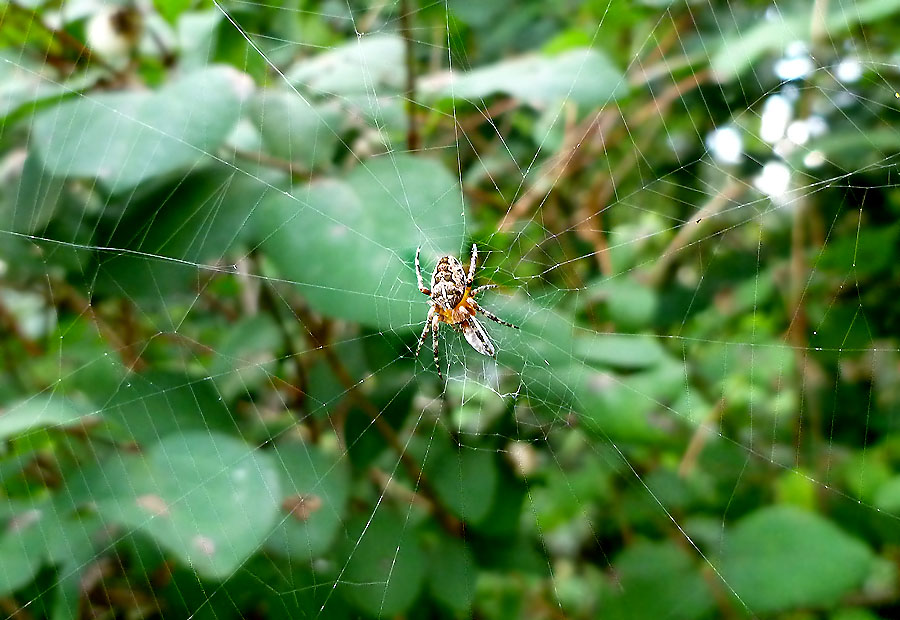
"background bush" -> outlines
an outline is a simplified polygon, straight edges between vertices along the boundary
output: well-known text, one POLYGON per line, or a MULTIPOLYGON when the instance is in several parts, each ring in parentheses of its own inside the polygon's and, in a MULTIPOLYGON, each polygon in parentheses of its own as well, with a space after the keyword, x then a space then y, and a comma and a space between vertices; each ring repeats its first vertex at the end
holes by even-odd
POLYGON ((900 614, 897 568, 900 529, 898 184, 898 1, 464 1, 108 2, 0 2, 0 327, 0 608, 9 617, 158 617, 795 618, 866 619, 900 614), (466 260, 473 242, 480 248, 478 284, 497 283, 483 304, 522 329, 486 325, 499 350, 496 362, 477 354, 449 327, 441 331, 442 382, 427 350, 412 358, 428 307, 415 285, 414 256, 420 245, 426 272, 447 252, 466 260))

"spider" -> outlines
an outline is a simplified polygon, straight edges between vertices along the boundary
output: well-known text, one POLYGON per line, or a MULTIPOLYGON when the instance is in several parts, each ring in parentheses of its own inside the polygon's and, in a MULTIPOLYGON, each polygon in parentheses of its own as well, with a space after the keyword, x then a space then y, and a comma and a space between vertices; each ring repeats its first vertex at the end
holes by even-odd
POLYGON ((439 377, 443 380, 438 351, 438 325, 444 323, 463 333, 469 344, 478 352, 491 357, 496 357, 496 350, 484 327, 475 317, 476 312, 482 313, 485 317, 503 325, 519 329, 517 326, 503 320, 483 308, 475 301, 474 297, 485 290, 496 288, 494 284, 484 285, 472 289, 477 259, 477 247, 473 243, 468 274, 464 270, 462 264, 456 257, 449 255, 441 257, 434 269, 431 280, 431 288, 425 288, 419 260, 421 247, 417 249, 415 261, 417 279, 419 290, 429 297, 430 308, 426 320, 426 324, 419 339, 415 355, 418 356, 430 328, 432 332, 434 358, 439 377))

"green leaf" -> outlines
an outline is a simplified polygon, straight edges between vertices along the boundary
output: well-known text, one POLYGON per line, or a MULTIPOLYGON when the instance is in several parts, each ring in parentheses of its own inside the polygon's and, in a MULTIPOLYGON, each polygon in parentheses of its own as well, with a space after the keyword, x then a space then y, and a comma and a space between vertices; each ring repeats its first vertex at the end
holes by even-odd
POLYGON ((490 513, 497 487, 498 477, 494 452, 454 446, 449 442, 436 437, 430 449, 425 467, 425 473, 444 505, 460 518, 471 524, 478 524, 490 513))
POLYGON ((713 404, 706 400, 701 391, 689 385, 687 388, 670 406, 673 413, 680 421, 688 423, 694 426, 698 426, 710 423, 709 416, 713 408, 713 404))
POLYGON ((897 247, 897 242, 900 237, 900 226, 892 225, 879 228, 868 228, 860 230, 858 235, 836 238, 824 247, 817 262, 817 269, 833 270, 841 274, 853 272, 865 277, 893 267, 894 258, 892 253, 883 251, 887 248, 897 247))
POLYGON ((584 29, 572 28, 561 32, 542 45, 541 51, 547 55, 552 55, 567 51, 571 49, 586 48, 591 46, 592 42, 592 37, 584 29))
POLYGON ((157 543, 206 578, 223 578, 229 576, 253 553, 261 546, 274 524, 278 512, 277 499, 280 495, 278 474, 269 455, 256 451, 237 439, 213 432, 196 431, 167 437, 142 454, 119 454, 88 470, 73 476, 67 488, 71 501, 77 504, 89 502, 106 521, 137 529, 151 536, 157 543))
POLYGON ((7 535, 0 539, 0 595, 6 595, 20 588, 30 582, 36 574, 42 562, 41 556, 24 544, 21 536, 7 535))
POLYGON ((399 92, 405 84, 404 43, 400 37, 392 34, 372 34, 360 37, 345 44, 307 59, 299 60, 285 75, 290 83, 318 94, 347 95, 363 94, 373 95, 377 93, 381 95, 392 89, 399 92))
POLYGON ((634 620, 664 618, 676 620, 689 620, 706 616, 714 606, 712 595, 703 577, 688 554, 671 542, 656 543, 638 542, 625 550, 615 561, 614 568, 621 586, 609 599, 601 602, 600 616, 604 618, 634 620))
POLYGON ((428 586, 435 600, 452 612, 460 616, 469 614, 474 597, 478 570, 474 556, 467 545, 462 540, 441 534, 437 543, 429 552, 429 562, 430 568, 428 586))
POLYGON ((153 443, 169 435, 189 430, 213 430, 230 431, 234 429, 234 423, 230 413, 219 397, 212 382, 208 379, 196 379, 182 374, 151 371, 141 374, 132 374, 113 396, 104 410, 104 419, 117 424, 123 431, 127 439, 146 444, 153 443))
POLYGON ((419 545, 412 525, 396 515, 384 505, 380 505, 369 520, 368 515, 354 518, 347 526, 347 536, 343 543, 344 569, 341 579, 343 596, 358 609, 374 617, 394 617, 408 610, 418 595, 424 581, 426 567, 424 554, 419 545))
POLYGON ((87 408, 78 406, 63 397, 54 395, 36 395, 13 405, 0 412, 0 440, 48 427, 68 427, 78 425, 93 413, 87 408))
POLYGON ((31 155, 26 158, 18 182, 2 195, 5 200, 0 200, 0 221, 5 229, 28 234, 38 231, 45 227, 59 209, 64 193, 64 180, 52 178, 44 170, 35 157, 31 155))
MULTIPOLYGON (((572 368, 572 379, 569 384, 574 386, 581 415, 579 419, 586 429, 603 440, 654 441, 662 440, 667 433, 651 422, 650 414, 660 408, 660 404, 670 402, 684 393, 685 371, 682 364, 669 360, 649 370, 622 376, 600 372, 578 373, 577 367, 572 368)), ((676 409, 672 418, 689 424, 695 421, 687 414, 683 417, 676 415, 681 412, 676 409)))
MULTIPOLYGON (((843 168, 862 172, 869 168, 876 170, 889 157, 900 151, 900 135, 893 127, 881 127, 863 128, 855 127, 851 130, 836 131, 813 140, 788 156, 788 162, 796 168, 803 168, 803 158, 812 151, 821 151, 827 163, 843 168)), ((839 238, 832 240, 836 242, 842 240, 839 238)))
MULTIPOLYGON (((501 317, 522 327, 518 330, 500 327, 488 321, 486 326, 498 348, 498 362, 501 367, 514 369, 521 374, 521 383, 527 394, 551 408, 562 407, 579 410, 590 428, 604 438, 659 439, 662 431, 650 427, 647 415, 662 402, 667 402, 684 391, 684 366, 670 358, 656 340, 644 335, 599 334, 573 328, 573 318, 526 300, 523 295, 507 296, 488 293, 482 304, 501 317), (628 370, 644 370, 624 377, 596 372, 586 361, 628 370)), ((466 373, 471 376, 474 366, 468 363, 466 373)))
POLYGON ((172 23, 175 23, 180 14, 181 14, 193 5, 193 0, 156 0, 155 5, 160 14, 168 21, 172 23))
MULTIPOLYGON (((770 20, 760 20, 754 27, 747 31, 734 33, 733 38, 726 38, 709 61, 716 80, 724 82, 734 78, 754 66, 761 56, 767 53, 780 51, 792 41, 811 39, 811 25, 817 20, 810 10, 798 14, 778 18, 770 20)), ((900 0, 865 0, 849 6, 839 4, 824 18, 825 37, 839 37, 858 25, 862 25, 887 17, 900 9, 900 0)))
POLYGON ((461 200, 457 180, 437 162, 427 158, 400 155, 378 158, 354 169, 344 181, 322 180, 294 189, 293 198, 272 194, 262 204, 257 215, 262 249, 278 270, 280 276, 295 282, 313 307, 327 315, 359 322, 380 329, 410 330, 426 316, 427 306, 417 287, 413 261, 417 245, 423 245, 423 263, 432 265, 436 256, 449 251, 456 253, 462 245, 466 210, 461 200))
POLYGON ((816 512, 818 486, 812 474, 801 469, 791 469, 782 473, 775 482, 775 490, 778 503, 792 505, 811 512, 816 512))
POLYGON ((346 457, 329 455, 313 445, 295 442, 284 442, 277 445, 273 455, 276 461, 280 479, 282 520, 265 544, 270 551, 291 557, 305 564, 326 551, 334 540, 340 528, 349 497, 350 475, 346 457))
POLYGON ((222 340, 215 349, 215 356, 210 368, 210 376, 214 377, 219 393, 227 399, 264 385, 275 365, 275 354, 282 342, 282 336, 277 324, 268 314, 258 314, 254 316, 244 318, 229 326, 224 331, 222 340))
POLYGON ((340 120, 338 107, 314 106, 295 92, 271 89, 262 92, 254 99, 252 107, 252 120, 259 129, 268 152, 276 156, 298 164, 308 171, 331 161, 339 141, 338 126, 340 120))
POLYGON ((791 506, 774 506, 758 510, 740 521, 727 532, 719 566, 723 579, 754 613, 769 613, 789 609, 811 607, 819 608, 834 605, 846 594, 860 586, 868 573, 874 556, 866 545, 845 533, 832 523, 820 516, 791 506))
POLYGON ((854 607, 849 607, 836 610, 834 613, 829 616, 829 620, 879 620, 879 617, 873 612, 864 608, 854 607))
POLYGON ((220 265, 235 246, 250 233, 248 219, 264 196, 275 191, 265 183, 223 166, 216 167, 185 177, 177 187, 149 193, 143 200, 132 200, 129 205, 129 217, 118 226, 112 237, 111 246, 131 249, 134 253, 112 253, 100 255, 97 289, 115 296, 126 296, 140 305, 161 306, 172 312, 173 297, 181 294, 191 306, 197 298, 198 275, 203 271, 197 265, 220 265), (148 258, 147 253, 161 258, 148 258))
POLYGON ((80 73, 61 83, 58 75, 48 63, 31 62, 25 54, 3 49, 0 53, 0 129, 7 117, 21 110, 26 106, 73 94, 85 89, 96 83, 101 75, 100 71, 88 71, 80 73))
POLYGON ((575 355, 578 359, 620 369, 634 370, 647 368, 658 364, 666 359, 666 353, 657 340, 645 335, 605 334, 585 332, 575 342, 575 355))
POLYGON ((38 358, 30 368, 36 380, 46 385, 55 383, 58 392, 83 394, 94 403, 105 403, 116 392, 130 373, 115 350, 104 338, 96 323, 86 316, 62 320, 50 337, 56 342, 55 349, 57 355, 38 358))
POLYGON ((876 448, 863 451, 856 451, 851 453, 841 468, 843 482, 853 497, 867 503, 874 503, 882 489, 894 476, 893 468, 887 460, 884 449, 876 448))
POLYGON ((59 568, 59 576, 54 586, 55 599, 53 605, 53 610, 49 620, 79 620, 79 601, 82 593, 81 572, 80 568, 91 560, 90 556, 80 561, 74 561, 63 563, 59 568))
POLYGON ((185 12, 179 17, 177 25, 177 34, 179 53, 179 63, 183 70, 199 68, 206 66, 214 55, 219 25, 224 20, 222 11, 216 8, 206 10, 185 12))
POLYGON ((49 501, 41 500, 36 502, 26 502, 7 523, 3 536, 0 540, 0 595, 6 594, 21 587, 31 581, 43 564, 56 564, 63 565, 59 574, 64 578, 68 575, 77 577, 79 573, 78 567, 86 565, 96 554, 96 549, 104 547, 109 543, 109 534, 102 531, 100 520, 93 516, 70 518, 65 510, 61 510, 49 501))
POLYGON ((609 468, 597 455, 589 454, 581 457, 576 466, 565 468, 558 462, 547 468, 542 468, 541 477, 543 483, 540 487, 529 489, 529 498, 535 517, 536 524, 545 535, 555 529, 568 527, 584 517, 584 506, 610 501, 610 483, 609 468))
POLYGON ((894 476, 879 486, 874 501, 875 505, 882 510, 895 515, 900 515, 900 476, 894 476))
POLYGON ((654 290, 636 281, 620 277, 607 280, 597 287, 599 292, 606 303, 610 316, 617 326, 626 330, 635 330, 648 326, 656 315, 658 307, 658 296, 654 290))
POLYGON ((57 176, 95 178, 111 193, 129 190, 146 180, 189 168, 203 159, 222 144, 237 122, 243 93, 250 81, 232 69, 219 66, 186 75, 156 92, 128 92, 102 93, 66 102, 44 112, 36 118, 32 130, 31 146, 46 169, 57 176))
POLYGON ((505 94, 535 108, 541 108, 567 101, 573 101, 581 106, 592 107, 603 105, 626 96, 628 89, 623 73, 615 67, 606 55, 596 50, 584 48, 565 52, 555 56, 532 55, 511 59, 464 73, 454 73, 450 79, 445 75, 432 76, 419 81, 422 95, 434 97, 452 97, 480 103, 484 98, 500 93, 505 94))

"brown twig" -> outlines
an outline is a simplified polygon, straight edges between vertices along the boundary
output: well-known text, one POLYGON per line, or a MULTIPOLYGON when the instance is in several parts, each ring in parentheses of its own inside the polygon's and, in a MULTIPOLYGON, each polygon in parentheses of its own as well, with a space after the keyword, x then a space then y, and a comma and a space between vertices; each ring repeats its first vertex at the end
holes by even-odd
POLYGON ((704 420, 697 426, 689 442, 678 468, 678 473, 680 477, 684 478, 690 475, 695 467, 700 454, 710 436, 715 433, 715 428, 712 426, 717 423, 723 412, 726 404, 725 399, 721 398, 711 409, 704 420))
MULTIPOLYGON (((810 356, 808 337, 808 316, 803 302, 809 275, 806 260, 807 247, 806 230, 808 223, 808 208, 807 199, 801 198, 794 209, 791 236, 790 275, 787 305, 790 321, 784 338, 794 347, 797 370, 796 375, 806 412, 805 416, 797 416, 795 433, 799 456, 801 442, 803 417, 807 418, 809 422, 810 445, 814 447, 822 443, 822 407, 820 391, 826 380, 824 372, 819 364, 810 356)), ((821 451, 813 449, 809 454, 817 454, 821 451)))
POLYGON ((646 125, 650 118, 654 121, 651 126, 646 128, 642 139, 620 162, 608 177, 600 176, 589 191, 587 199, 576 213, 577 220, 576 228, 584 238, 595 245, 595 254, 602 274, 608 276, 612 274, 613 268, 606 238, 600 222, 603 210, 608 206, 615 193, 616 189, 638 164, 640 153, 646 152, 658 135, 663 119, 673 103, 687 92, 700 85, 709 78, 709 71, 705 71, 692 75, 672 85, 657 98, 641 107, 629 120, 628 125, 641 127, 646 125), (597 220, 595 224, 591 226, 591 219, 597 220))
MULTIPOLYGON (((719 617, 725 620, 734 620, 745 617, 745 615, 737 611, 734 606, 733 599, 729 592, 723 587, 723 578, 715 572, 713 564, 707 563, 700 572, 702 576, 708 585, 713 595, 715 601, 720 613, 719 617)), ((687 551, 694 551, 692 547, 687 551)))
POLYGON ((640 108, 629 120, 631 126, 639 126, 646 122, 652 117, 656 117, 661 120, 674 102, 689 92, 709 81, 712 76, 711 70, 707 68, 689 75, 670 86, 660 94, 640 108))
POLYGON ((692 57, 665 58, 667 54, 675 44, 683 40, 685 29, 689 26, 695 26, 693 14, 689 10, 679 18, 673 21, 673 27, 660 40, 657 46, 642 59, 633 65, 627 79, 630 86, 639 86, 657 78, 672 75, 676 70, 690 66, 693 62, 692 57), (648 68, 647 63, 653 63, 648 68))
POLYGON ((411 33, 411 25, 412 13, 410 9, 410 0, 400 0, 400 33, 405 43, 406 85, 406 103, 408 124, 407 131, 407 149, 412 152, 419 149, 421 144, 418 123, 418 111, 415 99, 416 72, 415 51, 415 41, 411 33))
POLYGON ((370 418, 378 431, 399 457, 410 478, 416 482, 419 489, 432 503, 436 517, 443 527, 451 534, 458 535, 462 530, 462 525, 458 519, 447 511, 440 502, 437 494, 422 470, 404 447, 395 430, 383 417, 378 409, 359 389, 360 383, 354 380, 334 351, 319 335, 320 331, 315 319, 306 307, 298 305, 293 309, 296 315, 306 328, 315 347, 321 351, 332 371, 347 391, 348 395, 370 418))
POLYGON ((574 124, 574 107, 569 105, 563 142, 558 152, 548 160, 522 195, 512 206, 500 222, 499 227, 500 231, 508 231, 512 225, 531 210, 535 203, 543 200, 558 183, 574 170, 572 163, 581 146, 593 132, 602 135, 612 127, 615 117, 609 109, 602 110, 579 124, 574 124))
MULTIPOLYGON (((89 64, 95 64, 116 75, 119 72, 102 58, 93 52, 78 39, 64 30, 58 30, 45 23, 37 11, 20 5, 14 2, 9 2, 5 4, 7 9, 18 14, 29 21, 29 27, 35 25, 47 33, 63 47, 72 51, 76 56, 74 61, 76 65, 83 60, 89 64)), ((0 24, 2 24, 2 14, 0 14, 0 24)))
POLYGON ((120 354, 125 365, 129 372, 139 372, 147 366, 137 351, 137 345, 123 341, 116 329, 109 325, 94 309, 89 300, 85 298, 73 287, 63 282, 57 282, 55 287, 63 293, 58 298, 77 314, 87 316, 94 324, 103 338, 120 354))
POLYGON ((674 45, 682 40, 683 32, 686 27, 695 25, 693 16, 690 12, 686 12, 677 19, 673 21, 673 26, 661 39, 655 48, 642 60, 641 65, 645 63, 658 61, 664 58, 666 54, 674 45))
POLYGON ((3 597, 0 597, 0 609, 10 620, 30 620, 33 618, 23 606, 20 606, 16 600, 10 596, 3 597))
MULTIPOLYGON (((810 456, 822 452, 816 448, 822 443, 822 407, 820 391, 825 382, 825 374, 820 365, 810 356, 808 337, 809 322, 804 303, 804 297, 808 283, 809 271, 806 258, 809 247, 808 230, 811 238, 814 228, 809 226, 810 216, 817 217, 816 210, 810 208, 810 198, 800 197, 794 207, 791 233, 790 280, 788 295, 789 324, 784 338, 794 346, 796 365, 796 380, 806 408, 806 415, 797 415, 795 428, 798 462, 799 463, 803 418, 809 418, 810 456)), ((812 50, 815 55, 826 34, 825 22, 828 0, 815 0, 810 25, 812 50)), ((812 107, 811 93, 815 90, 809 89, 804 91, 798 107, 802 118, 809 114, 812 107)))
POLYGON ((252 152, 237 148, 232 148, 231 152, 234 156, 263 165, 285 171, 289 174, 296 180, 310 180, 313 175, 308 166, 261 152, 252 152))
MULTIPOLYGON (((457 122, 458 128, 461 134, 467 134, 472 132, 485 122, 490 122, 494 119, 506 113, 519 107, 522 103, 515 99, 509 98, 498 101, 484 110, 478 109, 478 113, 470 115, 465 119, 457 122)), ((455 140, 451 144, 455 144, 455 140)))
MULTIPOLYGON (((278 307, 278 303, 273 292, 273 284, 266 282, 260 287, 260 294, 262 303, 274 318, 281 333, 285 354, 292 359, 295 367, 296 380, 298 384, 295 388, 293 406, 301 413, 305 411, 308 392, 308 378, 306 369, 294 345, 293 338, 287 325, 278 307)), ((319 434, 315 424, 310 424, 310 429, 313 434, 313 439, 317 438, 319 434)))
POLYGON ((20 330, 18 322, 13 314, 4 305, 0 300, 0 325, 19 342, 27 353, 32 356, 39 356, 42 352, 40 346, 28 337, 20 330))
MULTIPOLYGON (((628 134, 628 131, 617 131, 614 136, 609 135, 618 118, 624 118, 617 106, 604 109, 578 126, 567 126, 562 146, 557 154, 549 160, 535 180, 513 206, 500 223, 500 230, 506 230, 517 220, 531 210, 535 202, 546 197, 559 182, 579 169, 584 162, 591 161, 590 153, 598 150, 607 155, 610 148, 628 134)), ((639 126, 655 115, 658 126, 672 104, 687 93, 707 81, 711 74, 707 69, 690 75, 675 83, 636 112, 629 120, 630 126, 639 126)), ((589 216, 598 213, 608 203, 616 185, 637 163, 639 149, 635 149, 634 153, 622 162, 589 203, 598 207, 586 216, 582 208, 580 219, 582 230, 587 230, 589 216)), ((598 260, 605 260, 606 252, 600 251, 604 245, 594 233, 587 237, 598 246, 598 260)), ((611 265, 606 264, 600 267, 611 271, 611 265)))
POLYGON ((732 179, 693 214, 681 227, 676 235, 661 254, 653 269, 649 274, 647 280, 652 287, 661 285, 680 251, 687 247, 696 241, 707 227, 709 219, 737 199, 745 189, 745 185, 737 180, 732 179))
MULTIPOLYGON (((545 165, 543 170, 501 221, 500 230, 508 230, 511 225, 530 210, 537 200, 546 196, 556 184, 579 168, 579 162, 591 161, 587 155, 576 158, 579 151, 592 150, 581 148, 598 142, 604 153, 628 132, 620 132, 612 140, 608 135, 616 119, 617 105, 602 110, 577 127, 567 127, 563 144, 558 153, 545 165), (592 134, 596 136, 597 140, 589 140, 592 134), (547 179, 553 180, 547 188, 547 179)), ((707 69, 690 75, 673 85, 638 111, 631 123, 641 124, 656 110, 660 120, 673 102, 708 79, 711 74, 707 69)), ((674 36, 669 36, 649 54, 650 58, 663 54, 677 40, 680 29, 693 22, 692 16, 688 15, 675 23, 674 36)), ((633 82, 631 86, 640 86, 651 78, 645 76, 633 82)), ((606 252, 598 251, 598 260, 605 260, 606 252)), ((602 209, 607 201, 599 200, 602 209)), ((610 269, 608 264, 600 268, 610 269)))

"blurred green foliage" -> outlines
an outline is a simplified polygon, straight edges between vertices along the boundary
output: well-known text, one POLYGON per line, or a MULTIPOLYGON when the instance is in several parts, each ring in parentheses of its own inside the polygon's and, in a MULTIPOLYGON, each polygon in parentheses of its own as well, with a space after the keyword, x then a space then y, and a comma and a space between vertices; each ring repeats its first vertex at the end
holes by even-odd
POLYGON ((95 617, 714 618, 864 619, 900 615, 900 347, 898 214, 898 2, 526 1, 163 1, 0 1, 0 607, 8 617, 95 617), (483 303, 521 330, 489 325, 498 360, 480 357, 450 328, 442 330, 440 353, 449 382, 439 381, 428 351, 412 356, 428 307, 416 284, 413 258, 421 245, 425 272, 447 252, 466 260, 473 242, 481 252, 476 283, 499 285, 483 303))

